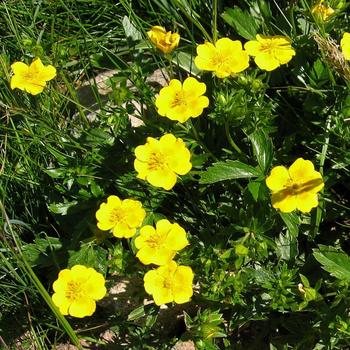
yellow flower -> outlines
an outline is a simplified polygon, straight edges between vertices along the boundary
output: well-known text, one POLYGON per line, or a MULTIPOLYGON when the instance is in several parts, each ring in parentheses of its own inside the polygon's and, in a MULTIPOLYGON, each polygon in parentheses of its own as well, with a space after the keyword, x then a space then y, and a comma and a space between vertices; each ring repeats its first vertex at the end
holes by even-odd
POLYGON ((144 286, 147 293, 152 295, 156 305, 160 305, 173 302, 180 304, 188 302, 193 294, 192 284, 194 275, 191 268, 187 266, 178 266, 175 261, 170 261, 167 265, 161 266, 156 269, 147 272, 144 277, 144 286))
POLYGON ((299 157, 288 169, 283 166, 277 166, 273 168, 270 174, 266 179, 266 184, 272 192, 272 206, 277 209, 279 209, 283 212, 291 212, 296 209, 306 213, 311 211, 311 209, 318 206, 318 197, 317 193, 323 189, 324 185, 321 174, 315 170, 312 162, 299 157))
POLYGON ((60 271, 58 278, 53 284, 53 289, 55 293, 51 296, 53 301, 63 315, 69 315, 80 318, 92 315, 96 309, 96 305, 95 301, 103 298, 106 294, 105 281, 104 276, 92 268, 88 268, 81 265, 76 265, 69 269, 65 269, 60 271))
POLYGON ((244 47, 249 54, 250 55, 255 57, 254 60, 258 67, 267 71, 271 71, 277 68, 281 65, 289 62, 295 54, 295 50, 291 46, 291 42, 288 37, 280 36, 265 36, 258 34, 256 36, 256 40, 252 40, 245 43, 244 47))
POLYGON ((156 99, 156 107, 158 108, 158 112, 161 116, 165 116, 172 120, 176 120, 182 123, 193 117, 197 117, 202 114, 204 108, 206 108, 209 104, 209 100, 206 96, 202 96, 206 90, 206 85, 197 81, 194 77, 190 77, 185 80, 183 84, 178 79, 172 79, 169 84, 169 85, 161 89, 159 95, 156 99))
POLYGON ((195 58, 195 64, 200 70, 213 71, 218 78, 224 78, 236 73, 242 72, 249 67, 249 57, 246 51, 243 50, 241 42, 237 40, 233 41, 228 38, 221 38, 216 42, 215 47, 212 43, 208 42, 197 46, 197 56, 195 58))
POLYGON ((147 181, 154 186, 163 188, 166 190, 170 190, 175 184, 177 180, 177 175, 184 175, 190 171, 192 166, 190 159, 191 155, 185 144, 181 138, 177 138, 171 134, 164 135, 158 140, 148 136, 146 144, 136 147, 135 152, 136 158, 134 162, 135 169, 138 173, 137 177, 147 181))
POLYGON ((323 4, 323 0, 322 0, 311 9, 311 13, 312 13, 318 16, 324 21, 326 21, 334 12, 334 10, 326 5, 323 4))
POLYGON ((178 46, 180 39, 180 35, 177 33, 173 33, 170 31, 167 32, 164 27, 158 26, 153 26, 150 31, 146 32, 149 38, 156 47, 164 53, 166 54, 171 52, 178 46))
POLYGON ((16 62, 11 65, 14 74, 11 78, 10 86, 12 90, 16 88, 25 91, 33 95, 41 93, 46 85, 46 82, 52 79, 56 76, 56 69, 50 65, 44 66, 39 58, 35 58, 29 66, 22 62, 16 62))
POLYGON ((156 223, 156 229, 152 226, 148 225, 144 226, 140 229, 140 235, 135 240, 135 245, 138 250, 137 256, 142 263, 146 265, 151 264, 164 265, 171 261, 177 252, 185 247, 189 244, 187 239, 185 230, 176 223, 172 224, 164 218, 156 223))
POLYGON ((340 43, 341 50, 346 60, 350 60, 350 33, 346 32, 343 35, 343 36, 340 43))
POLYGON ((102 203, 96 213, 96 217, 98 221, 97 225, 100 230, 112 230, 115 237, 122 238, 131 238, 136 232, 136 228, 140 227, 146 215, 146 213, 140 201, 129 199, 121 200, 118 196, 112 195, 107 198, 107 203, 102 203))

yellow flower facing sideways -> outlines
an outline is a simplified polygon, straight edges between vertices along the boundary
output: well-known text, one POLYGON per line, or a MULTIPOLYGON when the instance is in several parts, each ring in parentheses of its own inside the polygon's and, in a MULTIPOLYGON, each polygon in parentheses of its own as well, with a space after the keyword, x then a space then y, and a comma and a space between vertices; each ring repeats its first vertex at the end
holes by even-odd
POLYGON ((58 278, 53 284, 54 294, 51 296, 53 301, 63 315, 69 315, 80 318, 87 316, 91 316, 94 312, 96 308, 96 301, 101 299, 106 295, 105 281, 104 276, 92 268, 89 268, 82 265, 76 265, 69 269, 65 269, 60 271, 58 278))
POLYGON ((135 245, 138 250, 136 257, 145 265, 151 264, 160 265, 164 265, 171 261, 175 257, 176 252, 186 247, 189 243, 186 237, 186 232, 178 223, 171 224, 168 220, 164 219, 156 222, 156 228, 149 225, 143 226, 140 230, 140 235, 135 240, 135 245))
POLYGON ((147 272, 144 277, 144 286, 147 293, 153 296, 156 305, 160 305, 172 302, 179 304, 181 304, 189 301, 193 294, 192 286, 194 275, 191 268, 187 266, 178 266, 175 261, 171 261, 166 265, 161 266, 156 269, 147 272))
POLYGON ((283 166, 277 166, 273 168, 270 174, 266 179, 266 183, 268 187, 272 192, 272 206, 275 208, 287 213, 297 209, 307 214, 311 209, 318 206, 318 197, 317 193, 323 189, 324 185, 321 174, 315 170, 312 162, 299 157, 288 169, 283 166))
POLYGON ((135 235, 137 228, 141 226, 146 214, 145 210, 142 207, 142 205, 140 201, 129 199, 121 200, 118 196, 112 195, 107 198, 107 203, 102 203, 96 213, 96 218, 98 221, 97 225, 100 230, 112 230, 114 236, 120 238, 129 238, 135 235))
POLYGON ((267 71, 271 71, 277 68, 281 65, 286 64, 290 61, 295 54, 295 50, 292 48, 290 39, 288 37, 280 36, 264 36, 257 33, 256 40, 247 41, 244 46, 245 50, 253 57, 256 64, 259 68, 267 71))
POLYGON ((322 0, 311 9, 311 13, 312 13, 319 17, 324 21, 326 21, 334 12, 333 8, 323 4, 323 0, 322 0))
POLYGON ((138 173, 137 177, 144 180, 148 181, 151 185, 169 190, 174 186, 177 180, 177 175, 185 175, 191 170, 192 166, 190 159, 191 155, 185 144, 181 138, 177 138, 171 134, 167 134, 162 136, 159 140, 148 136, 146 144, 136 147, 135 152, 136 158, 134 162, 135 169, 138 173))
POLYGON ((34 95, 41 93, 46 85, 46 82, 52 80, 56 75, 56 69, 51 65, 44 66, 40 59, 41 58, 35 58, 29 66, 22 62, 16 62, 11 65, 14 75, 11 77, 10 86, 12 90, 16 88, 27 92, 34 95))
POLYGON ((249 57, 246 51, 243 50, 241 42, 237 40, 234 41, 228 38, 221 38, 215 43, 215 47, 212 43, 208 42, 197 46, 197 55, 194 62, 197 67, 202 70, 211 71, 219 78, 224 78, 243 71, 249 67, 249 57))
POLYGON ((171 52, 178 46, 180 39, 180 35, 177 33, 173 33, 170 31, 167 32, 165 28, 160 26, 153 26, 150 31, 147 32, 147 34, 152 43, 160 50, 164 53, 166 54, 171 52))
POLYGON ((340 43, 341 50, 346 60, 350 60, 350 33, 346 32, 343 35, 343 36, 340 43))
POLYGON ((178 79, 172 79, 169 83, 169 85, 161 89, 155 103, 159 114, 172 120, 176 120, 182 123, 193 117, 197 117, 202 114, 204 108, 208 107, 209 103, 209 99, 205 96, 201 96, 206 92, 206 84, 199 82, 193 77, 188 77, 183 84, 178 79))

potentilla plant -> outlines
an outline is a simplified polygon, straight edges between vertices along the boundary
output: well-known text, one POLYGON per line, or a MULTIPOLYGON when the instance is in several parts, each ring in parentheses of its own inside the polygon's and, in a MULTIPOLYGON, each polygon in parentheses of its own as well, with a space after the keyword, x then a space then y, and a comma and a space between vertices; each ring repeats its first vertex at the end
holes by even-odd
MULTIPOLYGON (((39 55, 17 53, 0 81, 12 97, 6 100, 6 123, 17 131, 8 140, 34 139, 48 155, 45 164, 37 165, 47 182, 41 181, 47 231, 30 238, 14 233, 9 240, 7 228, 18 224, 18 220, 7 220, 4 240, 19 257, 20 265, 35 270, 43 283, 31 276, 62 326, 79 347, 73 328, 97 330, 101 324, 115 334, 116 340, 130 349, 169 349, 181 340, 198 349, 319 349, 323 348, 344 349, 350 347, 348 329, 350 266, 348 238, 350 139, 349 62, 350 46, 347 5, 340 1, 292 2, 242 1, 239 6, 214 1, 166 2, 140 0, 138 4, 123 0, 118 5, 126 14, 119 22, 124 39, 112 44, 101 37, 101 52, 78 57, 86 63, 77 71, 69 68, 77 64, 74 49, 66 64, 59 64, 49 52, 39 55), (87 106, 79 85, 93 87, 94 102, 87 106), (61 119, 49 126, 40 113, 56 113, 61 119), (102 88, 97 71, 107 67, 111 68, 102 88), (58 134, 55 148, 52 134, 56 127, 58 134), (14 120, 12 113, 20 113, 22 120, 14 120), (25 113, 32 113, 37 119, 26 119, 25 113)), ((17 160, 18 152, 11 149, 16 168, 9 178, 19 178, 33 162, 17 160)), ((102 344, 95 332, 86 338, 102 344)), ((20 151, 28 149, 21 144, 20 151)))

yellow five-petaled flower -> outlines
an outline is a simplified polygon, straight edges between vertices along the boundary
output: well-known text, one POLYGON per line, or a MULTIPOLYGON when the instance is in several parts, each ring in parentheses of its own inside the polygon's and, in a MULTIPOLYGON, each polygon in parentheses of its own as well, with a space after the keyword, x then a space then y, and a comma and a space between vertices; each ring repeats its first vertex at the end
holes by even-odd
POLYGON ((170 31, 167 32, 165 28, 160 26, 153 26, 150 31, 147 32, 147 34, 152 43, 160 50, 164 53, 166 54, 171 52, 178 46, 180 39, 180 35, 177 33, 173 33, 170 31))
POLYGON ((136 233, 136 229, 141 226, 146 214, 145 210, 142 207, 142 205, 140 201, 129 199, 121 200, 118 196, 112 195, 107 198, 107 203, 102 203, 96 213, 96 217, 98 221, 97 226, 102 230, 112 230, 114 236, 120 238, 130 238, 136 233))
POLYGON ((234 41, 228 38, 221 38, 213 45, 212 43, 208 42, 197 46, 197 55, 194 62, 197 67, 202 70, 211 71, 219 78, 224 78, 243 71, 249 67, 249 57, 247 52, 243 50, 241 42, 237 40, 234 41))
POLYGON ((288 169, 283 166, 277 166, 273 168, 270 174, 266 179, 266 183, 268 187, 272 192, 272 206, 275 208, 287 213, 297 209, 307 214, 311 209, 318 206, 318 197, 317 193, 323 189, 324 185, 321 174, 315 170, 312 162, 299 157, 288 169))
POLYGON ((350 60, 350 33, 346 32, 343 35, 343 36, 340 43, 341 50, 346 60, 350 60))
POLYGON ((136 147, 135 152, 136 158, 134 162, 135 169, 138 173, 137 177, 147 181, 154 186, 163 188, 166 190, 170 190, 176 183, 177 179, 177 175, 186 175, 191 169, 192 165, 190 161, 191 155, 184 142, 181 138, 177 138, 171 134, 164 135, 158 140, 152 137, 148 137, 146 144, 136 147))
POLYGON ((161 89, 159 95, 156 99, 156 107, 158 108, 158 112, 161 116, 165 116, 172 120, 176 120, 182 123, 193 117, 197 117, 202 114, 204 108, 206 108, 209 104, 209 99, 205 96, 203 96, 206 90, 206 84, 199 82, 193 77, 188 77, 183 84, 178 79, 172 79, 169 83, 169 85, 161 89))
POLYGON ((181 304, 189 301, 193 294, 192 286, 194 275, 191 268, 187 266, 178 266, 174 260, 165 265, 161 266, 156 269, 147 272, 144 277, 144 286, 147 293, 152 295, 156 305, 160 305, 173 302, 181 304))
POLYGON ((295 54, 295 50, 292 48, 290 38, 283 36, 264 36, 257 33, 256 40, 247 41, 244 46, 245 50, 250 54, 248 55, 254 56, 254 60, 259 68, 267 71, 271 71, 277 68, 281 65, 289 62, 295 54))
POLYGON ((53 301, 63 315, 69 315, 80 318, 87 316, 91 316, 94 312, 96 308, 96 301, 101 299, 106 295, 105 280, 102 274, 98 273, 95 269, 86 267, 82 265, 76 265, 69 269, 65 269, 60 271, 58 278, 53 284, 54 294, 51 296, 53 301))
POLYGON ((56 69, 51 65, 44 66, 40 59, 41 58, 36 58, 29 66, 22 62, 16 62, 11 65, 14 74, 11 78, 10 86, 12 90, 16 88, 25 91, 33 95, 41 93, 46 85, 46 82, 52 80, 56 75, 56 69))
POLYGON ((176 223, 172 224, 166 219, 161 219, 156 224, 156 229, 152 226, 148 225, 144 226, 140 229, 140 235, 135 238, 135 245, 138 250, 137 256, 142 263, 146 265, 151 264, 160 265, 164 265, 173 259, 177 251, 181 250, 189 244, 187 239, 185 230, 181 226, 176 223))

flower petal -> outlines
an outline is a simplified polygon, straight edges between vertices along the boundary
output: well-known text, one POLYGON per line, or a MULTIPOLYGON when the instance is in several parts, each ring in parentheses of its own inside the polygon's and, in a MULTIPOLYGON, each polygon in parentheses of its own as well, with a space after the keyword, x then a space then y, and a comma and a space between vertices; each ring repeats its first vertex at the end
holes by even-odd
POLYGON ((144 275, 144 286, 145 290, 148 294, 152 294, 157 290, 163 288, 164 280, 164 278, 158 273, 159 267, 158 269, 149 271, 144 275))
POLYGON ((288 213, 294 211, 297 207, 297 205, 296 196, 292 194, 287 190, 283 190, 272 194, 271 201, 272 199, 272 205, 274 208, 279 209, 283 212, 288 213))
POLYGON ((274 55, 267 53, 258 53, 260 54, 256 56, 254 60, 256 64, 259 68, 267 71, 271 71, 279 67, 280 66, 280 62, 274 57, 274 55))
POLYGON ((277 166, 272 169, 270 174, 266 179, 266 183, 269 189, 275 192, 283 190, 290 179, 289 173, 286 167, 282 166, 277 166))
POLYGON ((90 316, 94 313, 96 308, 96 304, 94 300, 90 298, 82 298, 73 301, 69 308, 69 313, 70 315, 78 318, 82 318, 86 316, 90 316))
POLYGON ((14 74, 23 76, 24 74, 28 73, 29 66, 26 64, 22 62, 16 62, 11 65, 11 69, 12 68, 14 74))
POLYGON ((174 301, 179 304, 184 303, 189 301, 193 294, 193 289, 192 287, 194 275, 192 269, 187 266, 178 266, 174 276, 174 284, 173 289, 174 301))
POLYGON ((307 192, 303 192, 305 193, 298 194, 296 197, 296 203, 297 209, 304 213, 308 213, 310 212, 312 208, 314 208, 318 206, 318 197, 317 193, 307 192))
POLYGON ((107 291, 105 285, 105 279, 102 274, 94 270, 91 274, 89 279, 84 284, 85 294, 91 298, 91 299, 98 300, 102 299, 106 294, 107 291))
POLYGON ((189 243, 186 236, 186 232, 181 226, 176 223, 174 223, 171 228, 167 236, 166 241, 166 245, 172 249, 176 251, 178 251, 182 249, 188 245, 189 243))
POLYGON ((176 174, 171 170, 167 168, 163 168, 165 169, 159 169, 152 171, 149 172, 147 176, 147 181, 154 186, 164 188, 165 190, 169 190, 173 188, 175 186, 177 179, 176 174))
POLYGON ((68 311, 71 304, 71 303, 66 297, 64 293, 54 293, 52 296, 52 300, 53 302, 59 309, 63 316, 64 315, 68 315, 68 311))
POLYGON ((251 56, 256 56, 260 54, 261 47, 261 43, 255 40, 250 40, 252 41, 249 41, 244 44, 244 48, 248 53, 251 56))
POLYGON ((193 77, 189 77, 184 81, 183 86, 183 91, 189 95, 187 96, 192 98, 195 96, 199 96, 203 95, 206 91, 206 84, 198 81, 194 78, 193 77))

